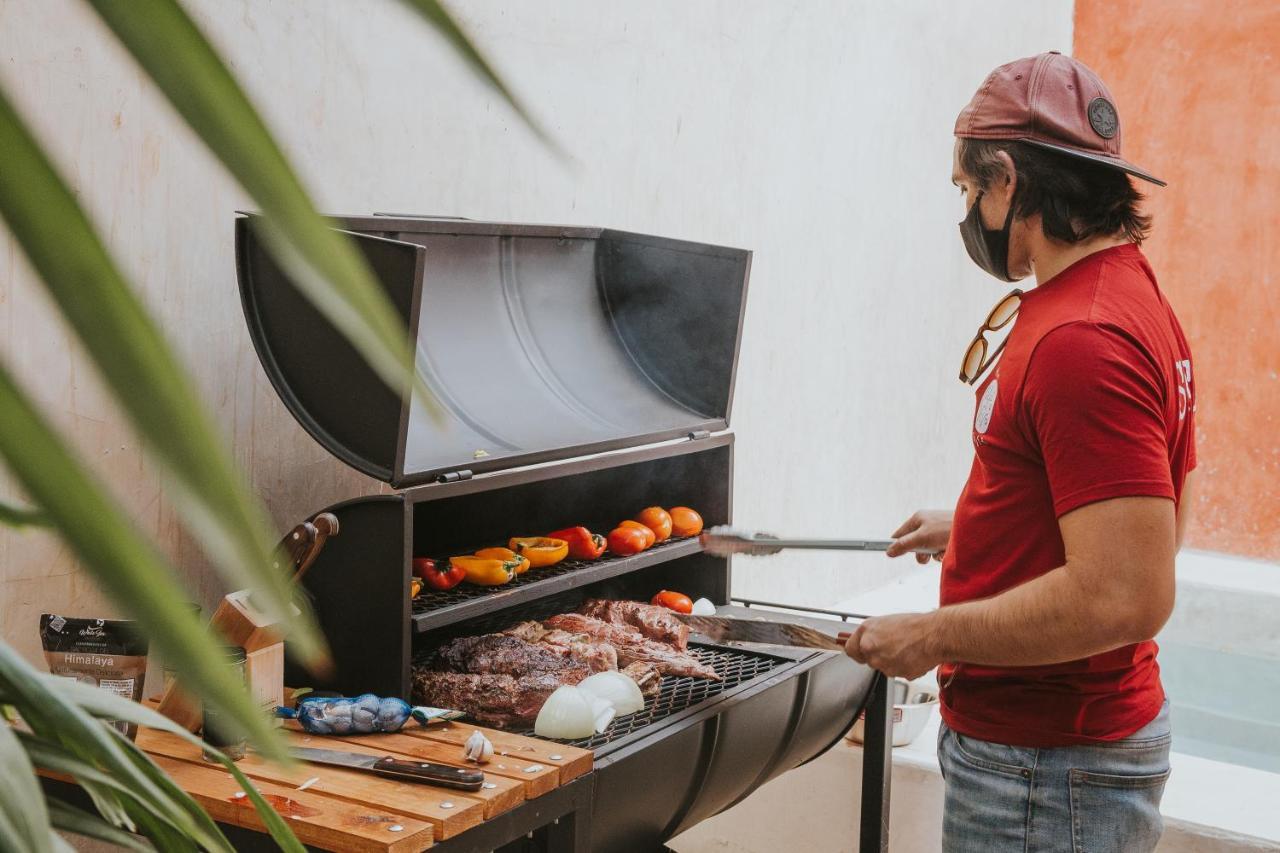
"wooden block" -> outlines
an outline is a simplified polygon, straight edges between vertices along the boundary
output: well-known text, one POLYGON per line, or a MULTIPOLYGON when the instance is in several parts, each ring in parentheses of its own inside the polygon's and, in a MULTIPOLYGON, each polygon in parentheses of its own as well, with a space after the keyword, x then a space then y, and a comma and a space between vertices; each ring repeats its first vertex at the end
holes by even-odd
MULTIPOLYGON (((250 753, 236 765, 253 780, 274 783, 294 788, 314 779, 306 791, 423 820, 434 825, 434 839, 448 838, 480 823, 485 817, 485 803, 462 792, 433 786, 381 778, 368 773, 335 767, 300 763, 289 769, 269 762, 258 755, 250 753)), ((202 759, 198 748, 176 736, 155 730, 141 730, 139 744, 146 752, 209 767, 202 759)))
MULTIPOLYGON (((417 788, 449 793, 447 799, 479 800, 484 805, 484 818, 488 819, 511 809, 518 805, 526 799, 524 781, 485 772, 485 784, 493 787, 484 787, 477 791, 462 791, 427 785, 413 785, 417 788)), ((368 735, 361 739, 337 740, 332 736, 310 736, 303 734, 296 735, 290 734, 290 745, 333 749, 383 757, 387 755, 407 759, 420 758, 412 754, 397 751, 384 740, 389 735, 368 735)), ((479 766, 459 760, 445 761, 434 759, 438 763, 473 769, 487 770, 487 765, 479 766)), ((437 834, 437 838, 447 837, 437 834)))
POLYGON ((511 756, 553 765, 560 768, 560 785, 593 770, 594 754, 588 750, 461 722, 435 724, 427 727, 406 727, 401 733, 460 746, 478 729, 494 746, 495 754, 506 753, 511 756))
MULTIPOLYGON (((270 714, 283 698, 283 671, 284 665, 283 636, 276 626, 249 603, 249 590, 240 590, 226 595, 212 617, 210 625, 226 644, 243 648, 246 653, 246 677, 253 695, 270 714)), ((199 731, 202 717, 200 703, 179 689, 176 683, 165 690, 158 711, 190 731, 199 731)))
POLYGON ((199 731, 202 724, 202 709, 199 702, 180 689, 175 680, 165 691, 157 707, 157 711, 192 733, 199 731))
MULTIPOLYGON (((408 853, 430 847, 433 843, 433 827, 431 823, 385 809, 375 804, 359 804, 321 794, 267 782, 259 782, 255 785, 275 810, 284 816, 301 842, 327 850, 388 853, 408 853)), ((152 759, 176 784, 189 794, 217 821, 260 831, 265 827, 247 796, 236 797, 242 791, 233 777, 223 769, 153 754, 152 759)))
MULTIPOLYGON (((413 736, 402 733, 355 736, 331 736, 316 739, 357 744, 385 752, 389 751, 429 761, 458 766, 464 766, 460 746, 413 736)), ((496 776, 508 778, 523 783, 526 799, 533 799, 559 787, 560 769, 550 763, 523 760, 512 756, 495 756, 490 762, 480 767, 487 777, 496 776)), ((334 744, 333 749, 346 748, 334 744)))
POLYGON ((248 590, 240 590, 226 595, 213 615, 210 624, 223 638, 228 645, 241 647, 249 653, 282 641, 283 636, 277 626, 250 603, 248 590))
POLYGON ((285 660, 283 643, 276 643, 246 654, 245 671, 250 695, 263 713, 272 716, 276 707, 282 705, 284 701, 283 677, 285 660))

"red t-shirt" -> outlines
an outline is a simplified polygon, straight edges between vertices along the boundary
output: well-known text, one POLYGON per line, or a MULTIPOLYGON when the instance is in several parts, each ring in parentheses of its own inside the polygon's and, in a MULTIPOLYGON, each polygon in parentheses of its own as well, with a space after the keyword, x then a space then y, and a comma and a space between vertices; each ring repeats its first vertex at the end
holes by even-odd
MULTIPOLYGON (((1185 476, 1195 466, 1193 389, 1190 351, 1183 332, 1139 247, 1129 244, 1093 253, 1023 296, 1020 312, 998 363, 976 390, 977 404, 972 430, 976 458, 958 504, 941 579, 941 605, 989 597, 1062 566, 1066 558, 1057 518, 1085 504, 1118 497, 1155 496, 1179 501, 1185 476)), ((1156 716, 1164 700, 1154 642, 1147 641, 1072 662, 1037 667, 942 666, 939 673, 944 721, 960 734, 1011 745, 1047 747, 1115 740, 1131 735, 1156 716)))

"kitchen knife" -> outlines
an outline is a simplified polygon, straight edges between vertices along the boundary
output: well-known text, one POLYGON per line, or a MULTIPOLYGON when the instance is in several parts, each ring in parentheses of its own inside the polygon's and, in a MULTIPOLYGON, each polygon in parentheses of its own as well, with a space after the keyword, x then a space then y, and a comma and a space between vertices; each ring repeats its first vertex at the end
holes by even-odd
POLYGON ((845 642, 850 637, 850 632, 842 632, 834 636, 803 625, 758 619, 744 619, 716 616, 697 616, 682 614, 673 614, 694 632, 717 642, 746 642, 837 651, 843 651, 845 642))
POLYGON ((481 789, 484 777, 483 772, 434 763, 325 749, 299 747, 290 749, 290 753, 293 757, 306 762, 345 767, 401 781, 436 785, 472 791, 481 789))
MULTIPOLYGON (((709 528, 701 535, 700 540, 704 551, 716 556, 726 556, 737 553, 755 556, 773 555, 785 549, 839 550, 846 551, 885 551, 894 540, 826 539, 786 539, 762 533, 742 530, 723 526, 709 528)), ((934 552, 916 551, 916 553, 928 553, 932 556, 934 552)))

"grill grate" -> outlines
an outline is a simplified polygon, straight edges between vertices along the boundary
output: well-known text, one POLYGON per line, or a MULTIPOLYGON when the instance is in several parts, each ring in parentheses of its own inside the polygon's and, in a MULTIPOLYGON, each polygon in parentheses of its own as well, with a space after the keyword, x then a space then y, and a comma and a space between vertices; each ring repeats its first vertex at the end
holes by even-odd
MULTIPOLYGON (((613 556, 590 561, 567 559, 553 566, 529 570, 505 584, 495 587, 478 586, 464 582, 448 590, 436 590, 426 587, 412 602, 412 613, 423 614, 465 602, 507 592, 530 584, 588 569, 600 569, 618 561, 631 558, 613 556)), ((660 554, 693 537, 672 538, 648 549, 643 554, 660 554)))
MULTIPOLYGON (((738 648, 707 646, 691 643, 688 651, 702 662, 711 666, 722 679, 718 682, 691 677, 663 677, 658 696, 646 700, 644 710, 616 718, 605 732, 583 739, 554 741, 560 743, 593 750, 622 740, 655 723, 733 689, 792 661, 787 659, 738 648)), ((531 728, 518 733, 535 737, 531 728)))

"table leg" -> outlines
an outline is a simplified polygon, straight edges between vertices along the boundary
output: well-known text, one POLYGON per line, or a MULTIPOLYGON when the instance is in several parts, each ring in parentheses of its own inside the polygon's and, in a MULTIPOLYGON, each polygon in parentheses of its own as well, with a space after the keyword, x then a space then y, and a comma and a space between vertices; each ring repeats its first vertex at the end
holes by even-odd
POLYGON ((889 853, 889 817, 892 758, 893 704, 889 678, 877 672, 865 710, 861 799, 860 842, 859 853, 889 853))

